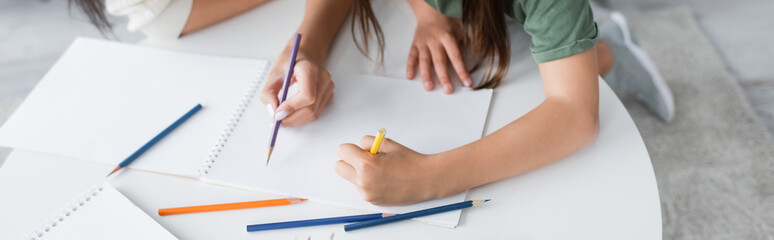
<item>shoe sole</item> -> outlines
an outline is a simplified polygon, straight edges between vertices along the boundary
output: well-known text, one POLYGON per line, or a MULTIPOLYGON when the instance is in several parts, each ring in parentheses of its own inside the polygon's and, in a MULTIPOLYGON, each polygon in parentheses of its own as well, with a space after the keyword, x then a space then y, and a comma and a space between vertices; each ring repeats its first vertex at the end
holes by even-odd
POLYGON ((625 17, 619 12, 614 12, 610 13, 611 20, 619 27, 623 34, 623 41, 625 46, 632 52, 636 59, 640 62, 651 77, 652 78, 657 90, 664 97, 668 114, 666 122, 669 122, 673 119, 675 111, 674 99, 670 89, 661 75, 659 74, 657 69, 646 52, 632 41, 631 34, 625 17))

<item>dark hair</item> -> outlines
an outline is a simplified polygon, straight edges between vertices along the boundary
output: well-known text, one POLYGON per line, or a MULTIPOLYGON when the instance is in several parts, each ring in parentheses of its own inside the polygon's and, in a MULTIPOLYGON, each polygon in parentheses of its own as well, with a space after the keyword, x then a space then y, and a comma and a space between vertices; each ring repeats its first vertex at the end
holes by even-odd
POLYGON ((107 19, 105 12, 104 0, 68 0, 68 8, 72 8, 73 4, 77 5, 84 14, 88 17, 90 22, 104 35, 106 36, 107 33, 112 33, 112 25, 107 19))
MULTIPOLYGON (((505 20, 504 5, 503 0, 462 0, 462 7, 463 39, 462 47, 469 47, 474 57, 477 61, 471 72, 477 71, 483 64, 488 65, 482 80, 474 89, 495 88, 501 83, 507 72, 510 59, 510 42, 505 20)), ((378 22, 371 8, 370 0, 356 0, 353 12, 353 20, 352 25, 353 37, 358 48, 363 54, 368 55, 368 39, 372 30, 376 35, 379 46, 379 63, 382 64, 384 45, 383 36, 378 22), (355 39, 355 22, 359 23, 363 45, 355 39)))
POLYGON ((383 34, 379 23, 372 9, 370 0, 355 0, 353 8, 353 19, 351 23, 351 30, 353 39, 358 49, 363 55, 368 56, 369 54, 369 40, 372 30, 376 37, 378 48, 378 63, 383 65, 383 58, 384 46, 385 46, 383 34), (357 24, 360 28, 362 43, 360 43, 355 35, 356 26, 357 24))

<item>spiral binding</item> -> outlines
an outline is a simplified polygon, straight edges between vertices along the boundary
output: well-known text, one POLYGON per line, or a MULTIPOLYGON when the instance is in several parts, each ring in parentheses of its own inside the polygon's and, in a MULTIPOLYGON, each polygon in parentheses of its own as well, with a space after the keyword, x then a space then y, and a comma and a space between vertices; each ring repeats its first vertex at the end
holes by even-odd
POLYGON ((60 223, 64 221, 73 214, 77 214, 78 210, 85 206, 90 201, 97 196, 103 190, 103 186, 94 186, 73 199, 67 206, 56 213, 51 217, 32 231, 25 235, 25 239, 30 240, 35 240, 44 239, 47 233, 51 232, 60 223))
POLYGON ((263 65, 250 83, 248 88, 228 122, 210 153, 207 159, 198 170, 199 177, 203 177, 207 175, 224 147, 247 108, 255 95, 262 84, 262 82, 265 78, 268 71, 268 62, 262 62, 261 64, 263 65))

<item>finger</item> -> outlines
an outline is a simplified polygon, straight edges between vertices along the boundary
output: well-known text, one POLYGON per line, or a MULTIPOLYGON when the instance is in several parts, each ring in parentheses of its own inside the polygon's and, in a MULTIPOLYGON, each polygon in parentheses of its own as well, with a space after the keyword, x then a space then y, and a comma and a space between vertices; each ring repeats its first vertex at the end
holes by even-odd
POLYGON ((288 127, 293 127, 300 126, 316 121, 319 117, 324 109, 330 102, 332 98, 334 85, 332 81, 325 80, 320 82, 320 86, 323 90, 318 91, 322 93, 321 100, 317 100, 313 106, 308 106, 302 109, 298 110, 286 118, 282 121, 282 125, 288 127))
POLYGON ((452 93, 453 89, 449 76, 448 67, 447 56, 445 51, 442 45, 437 45, 430 48, 432 56, 433 64, 434 69, 437 76, 438 76, 439 82, 444 92, 444 93, 448 94, 452 93))
POLYGON ((278 94, 282 87, 282 82, 280 77, 279 79, 276 75, 269 77, 261 90, 259 97, 263 104, 270 104, 272 108, 276 108, 278 101, 278 97, 277 99, 278 94))
POLYGON ((430 91, 434 88, 432 75, 431 68, 431 55, 429 49, 424 47, 419 50, 419 68, 421 77, 423 84, 423 86, 426 91, 430 91))
POLYGON ((391 152, 402 148, 406 148, 406 147, 399 143, 395 141, 390 138, 386 138, 386 136, 381 144, 380 151, 387 152, 391 152))
POLYGON ((456 41, 452 38, 442 38, 441 44, 442 43, 446 51, 454 69, 462 83, 466 87, 472 87, 472 81, 464 61, 458 45, 456 41))
MULTIPOLYGON (((325 107, 318 107, 318 109, 315 109, 311 106, 298 110, 297 110, 290 116, 281 121, 282 126, 287 127, 295 127, 302 126, 315 121, 318 119, 325 107)), ((332 94, 327 95, 326 99, 319 101, 321 106, 327 106, 330 102, 332 98, 332 94)))
POLYGON ((368 157, 368 152, 353 144, 346 143, 339 145, 337 151, 337 155, 344 161, 356 169, 361 169, 363 165, 363 159, 368 157))
POLYGON ((332 101, 334 97, 334 95, 332 91, 331 94, 323 101, 323 105, 322 103, 321 106, 323 109, 324 110, 332 101))
POLYGON ((406 78, 411 80, 415 78, 416 74, 416 69, 417 67, 419 54, 417 48, 413 45, 410 50, 409 57, 408 57, 406 73, 406 78))
POLYGON ((362 149, 370 151, 371 148, 375 139, 375 136, 370 135, 366 135, 361 138, 360 146, 362 149))
POLYGON ((321 88, 321 90, 318 95, 320 95, 314 106, 315 111, 315 115, 318 116, 322 111, 326 105, 325 100, 332 97, 334 90, 334 83, 328 80, 321 82, 320 90, 321 88))
POLYGON ((336 162, 335 166, 335 170, 337 174, 346 180, 354 184, 356 184, 356 178, 357 174, 355 168, 353 167, 349 164, 342 160, 340 160, 336 162))
POLYGON ((281 125, 284 127, 296 127, 301 126, 312 121, 306 119, 311 119, 314 114, 314 109, 313 111, 312 105, 304 108, 300 109, 294 111, 293 114, 288 116, 281 121, 281 125))
POLYGON ((297 80, 297 84, 299 84, 299 89, 297 93, 278 106, 277 111, 277 115, 278 120, 285 116, 290 116, 295 111, 314 104, 317 99, 317 82, 322 80, 318 78, 319 74, 309 72, 317 70, 310 70, 304 67, 305 65, 297 65, 296 70, 297 70, 294 76, 297 80))

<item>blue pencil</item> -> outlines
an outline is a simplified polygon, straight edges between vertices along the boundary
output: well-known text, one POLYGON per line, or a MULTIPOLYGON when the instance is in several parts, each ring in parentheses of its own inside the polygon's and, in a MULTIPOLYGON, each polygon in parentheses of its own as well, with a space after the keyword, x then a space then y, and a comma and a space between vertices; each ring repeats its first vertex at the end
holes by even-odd
POLYGON ((344 223, 364 221, 369 220, 392 216, 392 214, 380 213, 371 214, 337 217, 317 219, 282 222, 263 224, 248 225, 246 229, 248 232, 268 230, 279 229, 302 227, 324 225, 344 223))
POLYGON ((389 217, 364 221, 351 224, 345 226, 345 231, 351 231, 363 228, 385 224, 403 220, 435 214, 454 210, 466 208, 474 206, 490 201, 489 199, 485 200, 471 200, 458 203, 441 206, 428 209, 411 212, 403 214, 399 214, 389 217))
POLYGON ((188 119, 202 108, 201 104, 197 104, 195 107, 190 110, 184 115, 177 120, 149 141, 120 163, 113 171, 109 173, 106 177, 108 177, 114 173, 127 166, 156 143, 188 119))

